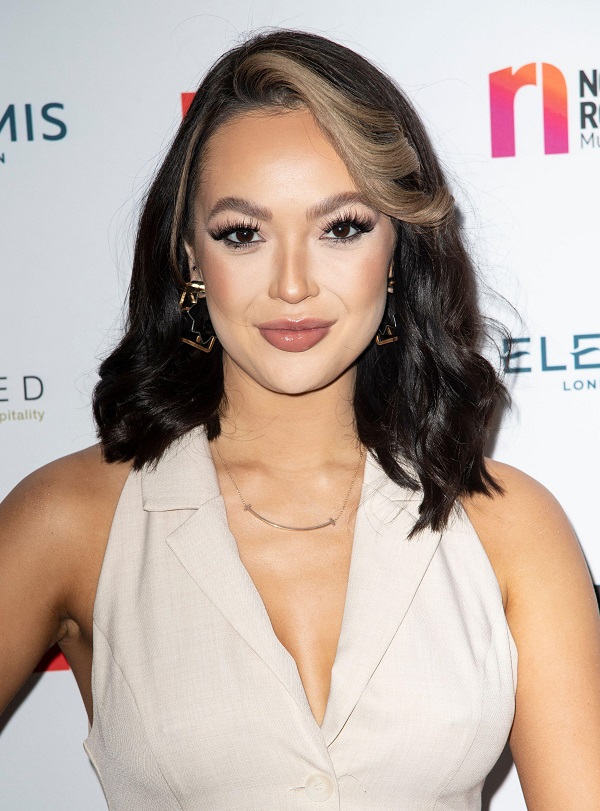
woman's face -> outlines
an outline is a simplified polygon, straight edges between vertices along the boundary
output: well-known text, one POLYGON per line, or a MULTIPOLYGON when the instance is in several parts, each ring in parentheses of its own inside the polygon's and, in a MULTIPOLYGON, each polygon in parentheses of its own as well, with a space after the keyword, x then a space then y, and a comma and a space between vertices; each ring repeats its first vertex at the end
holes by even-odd
POLYGON ((204 279, 211 322, 224 351, 226 384, 233 369, 271 391, 294 395, 322 388, 346 373, 373 337, 384 313, 387 283, 396 235, 391 220, 363 201, 344 164, 307 110, 278 113, 245 113, 222 126, 209 140, 195 205, 193 241, 187 246, 192 278, 204 279))

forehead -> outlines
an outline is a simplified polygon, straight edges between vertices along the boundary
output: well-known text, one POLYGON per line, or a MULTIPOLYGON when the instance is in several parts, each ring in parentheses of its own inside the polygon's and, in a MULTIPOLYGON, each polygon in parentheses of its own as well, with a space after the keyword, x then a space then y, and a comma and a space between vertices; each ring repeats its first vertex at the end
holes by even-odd
POLYGON ((292 111, 260 111, 240 114, 220 127, 210 138, 206 146, 202 165, 199 192, 204 195, 240 194, 243 186, 247 191, 257 187, 266 191, 281 187, 289 191, 296 185, 298 193, 309 190, 310 186, 336 187, 337 192, 356 189, 345 164, 308 110, 301 109, 292 111))

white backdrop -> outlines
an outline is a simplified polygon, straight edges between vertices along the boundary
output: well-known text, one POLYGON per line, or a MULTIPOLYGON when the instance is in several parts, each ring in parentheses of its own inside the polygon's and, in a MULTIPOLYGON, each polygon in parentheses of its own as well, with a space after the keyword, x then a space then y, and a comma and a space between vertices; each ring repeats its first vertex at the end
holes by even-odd
MULTIPOLYGON (((0 320, 0 497, 37 466, 95 442, 89 404, 98 358, 110 348, 118 332, 129 270, 136 203, 181 119, 181 93, 193 90, 209 64, 245 32, 267 25, 300 28, 331 37, 369 57, 403 85, 423 116, 450 175, 465 215, 466 228, 485 282, 517 307, 521 320, 491 297, 487 304, 519 337, 508 380, 514 392, 515 407, 501 425, 493 455, 534 475, 557 495, 575 526, 594 576, 600 578, 598 527, 600 364, 600 279, 596 241, 600 171, 598 38, 600 34, 600 5, 593 0, 532 0, 420 2, 289 0, 143 1, 4 0, 1 13, 0 182, 2 213, 0 320), (516 79, 528 81, 517 91, 516 79), (492 158, 492 114, 495 136, 492 158)), ((0 723, 0 807, 5 811, 99 811, 107 806, 81 744, 87 733, 86 718, 71 672, 56 669, 34 677, 0 723)), ((525 808, 514 768, 505 757, 486 785, 484 809, 518 811, 525 808)))

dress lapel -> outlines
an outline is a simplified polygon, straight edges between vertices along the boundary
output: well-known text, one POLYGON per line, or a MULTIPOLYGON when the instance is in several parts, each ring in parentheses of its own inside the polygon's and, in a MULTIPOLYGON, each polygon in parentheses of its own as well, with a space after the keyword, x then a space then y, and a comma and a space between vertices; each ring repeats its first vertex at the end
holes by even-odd
POLYGON ((240 559, 235 540, 227 527, 226 515, 222 497, 218 496, 213 500, 202 505, 189 520, 167 538, 167 543, 191 577, 234 629, 270 668, 292 695, 303 711, 311 712, 294 660, 275 635, 264 604, 246 569, 240 559))
POLYGON ((267 665, 291 694, 317 735, 322 735, 328 747, 338 736, 401 624, 438 545, 440 534, 425 531, 409 541, 407 536, 416 519, 417 497, 388 480, 373 455, 368 454, 355 528, 347 592, 340 637, 333 667, 329 699, 322 725, 318 726, 311 711, 294 659, 276 637, 263 602, 239 556, 236 542, 228 527, 225 508, 204 430, 196 430, 176 444, 154 469, 142 472, 143 507, 149 511, 194 510, 190 517, 166 538, 166 542, 189 575, 235 630, 267 665))
POLYGON ((375 458, 368 454, 360 506, 357 514, 347 593, 340 637, 333 667, 329 699, 321 728, 327 746, 337 738, 400 626, 439 543, 440 535, 426 530, 408 541, 407 537, 417 518, 418 497, 394 484, 384 473, 375 458))
POLYGON ((150 511, 179 509, 194 510, 190 517, 166 538, 166 542, 188 574, 239 635, 267 665, 290 693, 301 709, 312 721, 315 733, 320 736, 319 728, 312 715, 294 659, 276 637, 263 602, 239 555, 236 542, 228 527, 225 508, 205 433, 196 430, 189 439, 184 439, 177 448, 161 461, 155 470, 143 473, 142 486, 145 509, 150 511))

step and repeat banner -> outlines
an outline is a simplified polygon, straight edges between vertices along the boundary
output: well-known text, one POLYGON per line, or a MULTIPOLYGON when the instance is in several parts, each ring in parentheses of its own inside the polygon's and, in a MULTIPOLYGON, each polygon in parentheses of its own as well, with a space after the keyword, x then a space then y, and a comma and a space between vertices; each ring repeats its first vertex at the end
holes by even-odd
MULTIPOLYGON (((595 582, 600 582, 600 549, 597 505, 600 480, 600 279, 598 254, 600 166, 600 5, 585 0, 488 3, 458 0, 452 4, 348 0, 329 4, 314 0, 245 0, 152 2, 109 0, 101 2, 5 0, 0 13, 3 69, 0 75, 0 185, 2 236, 0 243, 0 496, 4 496, 22 477, 48 461, 95 443, 89 403, 98 361, 113 345, 120 331, 138 203, 205 69, 249 31, 272 26, 299 28, 331 37, 370 58, 403 85, 427 125, 460 202, 466 235, 479 268, 483 304, 488 314, 506 323, 514 336, 512 346, 500 346, 514 403, 500 424, 490 454, 530 473, 554 492, 564 506, 581 541, 595 582)), ((75 681, 64 660, 51 651, 0 721, 0 807, 5 811, 99 811, 107 806, 82 746, 88 724, 75 681)), ((486 783, 484 808, 499 811, 526 809, 516 774, 507 751, 486 783)))

